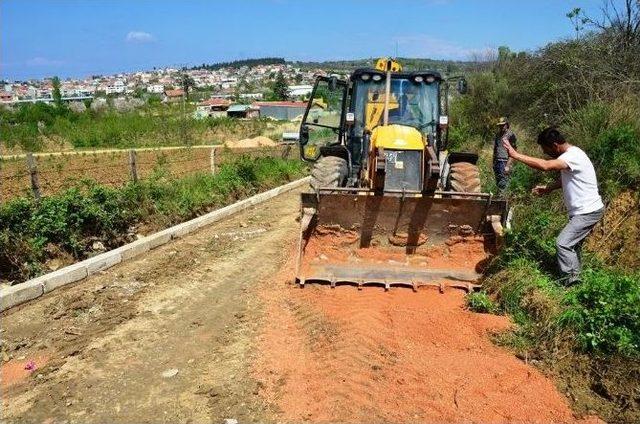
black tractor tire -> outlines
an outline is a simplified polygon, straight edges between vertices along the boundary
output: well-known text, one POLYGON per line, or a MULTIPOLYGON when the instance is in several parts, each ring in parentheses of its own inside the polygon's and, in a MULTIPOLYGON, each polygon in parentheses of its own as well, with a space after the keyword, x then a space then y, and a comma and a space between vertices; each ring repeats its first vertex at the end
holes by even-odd
POLYGON ((320 188, 329 187, 342 187, 345 185, 348 175, 348 167, 347 162, 345 159, 335 156, 322 156, 314 165, 311 174, 311 179, 310 186, 316 193, 320 188))
POLYGON ((481 183, 479 169, 476 165, 468 162, 457 162, 450 165, 450 168, 447 180, 446 191, 450 191, 472 193, 481 193, 481 183))

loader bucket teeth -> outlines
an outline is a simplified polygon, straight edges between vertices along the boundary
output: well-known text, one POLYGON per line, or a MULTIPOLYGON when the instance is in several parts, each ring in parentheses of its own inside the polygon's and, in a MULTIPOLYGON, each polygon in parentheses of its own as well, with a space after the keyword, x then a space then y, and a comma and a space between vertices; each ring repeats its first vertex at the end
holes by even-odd
POLYGON ((301 198, 301 227, 295 280, 302 286, 312 283, 326 284, 333 288, 343 285, 352 285, 359 288, 376 286, 386 290, 396 287, 405 287, 417 291, 420 286, 431 285, 442 291, 448 286, 470 291, 480 287, 478 281, 481 274, 473 266, 474 259, 480 261, 496 251, 496 242, 501 236, 494 233, 506 208, 506 202, 477 196, 473 198, 376 196, 371 194, 337 193, 302 193, 301 198), (452 245, 460 242, 482 246, 475 257, 462 257, 463 264, 449 263, 444 267, 438 257, 446 255, 452 245))

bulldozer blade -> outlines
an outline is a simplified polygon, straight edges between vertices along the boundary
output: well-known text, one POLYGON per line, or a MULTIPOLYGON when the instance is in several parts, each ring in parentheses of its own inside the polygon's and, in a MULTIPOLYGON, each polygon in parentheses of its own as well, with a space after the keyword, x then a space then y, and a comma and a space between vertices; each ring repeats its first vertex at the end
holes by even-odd
POLYGON ((480 243, 484 252, 496 252, 501 234, 495 234, 505 216, 506 202, 488 196, 463 197, 412 197, 341 192, 337 193, 321 193, 305 193, 301 195, 301 227, 296 275, 297 282, 302 286, 309 283, 320 283, 332 285, 349 284, 360 288, 366 286, 380 286, 388 289, 394 286, 416 288, 425 285, 433 285, 442 289, 449 286, 462 288, 469 291, 479 287, 478 280, 481 275, 474 265, 470 268, 468 263, 448 263, 444 266, 433 257, 444 254, 448 246, 462 241, 480 243))

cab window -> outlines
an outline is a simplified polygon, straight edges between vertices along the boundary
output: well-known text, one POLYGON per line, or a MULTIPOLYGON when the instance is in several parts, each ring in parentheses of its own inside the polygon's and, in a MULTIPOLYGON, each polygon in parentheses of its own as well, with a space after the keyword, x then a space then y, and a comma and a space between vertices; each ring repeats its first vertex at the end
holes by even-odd
POLYGON ((342 116, 342 107, 343 101, 346 91, 346 82, 337 80, 332 83, 330 78, 319 78, 317 82, 308 105, 305 119, 302 124, 300 141, 302 145, 302 151, 304 159, 314 160, 318 158, 320 154, 320 147, 340 143, 340 127, 342 116))

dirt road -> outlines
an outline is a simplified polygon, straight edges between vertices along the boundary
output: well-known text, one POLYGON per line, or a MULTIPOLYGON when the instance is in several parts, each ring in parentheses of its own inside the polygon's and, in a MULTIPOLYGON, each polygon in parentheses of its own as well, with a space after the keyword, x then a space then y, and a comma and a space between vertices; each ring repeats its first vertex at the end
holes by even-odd
POLYGON ((7 422, 154 422, 221 422, 228 417, 244 422, 263 421, 432 422, 575 422, 565 399, 546 377, 490 342, 490 333, 508 327, 506 318, 471 313, 463 309, 463 292, 452 289, 442 293, 426 288, 415 293, 407 289, 392 290, 315 287, 297 288, 291 285, 293 253, 297 235, 297 193, 291 193, 153 251, 142 258, 122 264, 104 273, 2 314, 2 419, 7 422))

